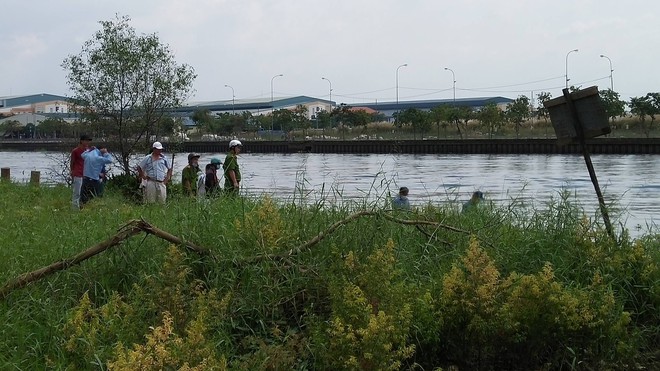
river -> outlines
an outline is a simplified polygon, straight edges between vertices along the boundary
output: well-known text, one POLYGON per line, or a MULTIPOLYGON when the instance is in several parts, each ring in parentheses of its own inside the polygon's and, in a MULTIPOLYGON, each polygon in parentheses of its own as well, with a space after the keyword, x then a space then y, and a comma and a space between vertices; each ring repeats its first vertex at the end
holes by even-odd
MULTIPOLYGON (((459 203, 468 199, 473 191, 481 190, 489 201, 502 205, 514 203, 539 208, 560 197, 561 192, 566 191, 574 202, 579 203, 590 217, 597 217, 597 199, 582 157, 577 155, 422 155, 400 154, 258 154, 244 153, 239 160, 243 175, 242 189, 245 193, 253 195, 267 193, 282 201, 304 198, 306 202, 344 203, 349 202, 385 202, 390 194, 396 194, 400 185, 410 188, 410 200, 415 205, 446 203, 459 203)), ((636 236, 651 230, 658 232, 660 219, 660 155, 593 155, 592 160, 607 203, 612 206, 612 218, 616 225, 623 224, 636 236)), ((0 152, 0 167, 10 167, 13 180, 23 182, 28 180, 32 169, 41 171, 43 181, 53 181, 53 169, 62 168, 58 163, 63 154, 43 152, 0 152)), ((175 160, 175 179, 180 179, 181 170, 186 164, 186 154, 178 154, 175 160)), ((213 157, 224 159, 225 154, 203 153, 200 162, 202 167, 213 157)))

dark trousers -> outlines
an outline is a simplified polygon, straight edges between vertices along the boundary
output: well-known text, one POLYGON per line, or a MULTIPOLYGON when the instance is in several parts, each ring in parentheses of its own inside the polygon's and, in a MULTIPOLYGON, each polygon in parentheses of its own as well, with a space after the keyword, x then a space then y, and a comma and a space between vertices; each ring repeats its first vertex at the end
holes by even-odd
POLYGON ((83 177, 83 181, 81 189, 80 199, 80 203, 84 204, 88 202, 93 198, 102 194, 101 185, 101 181, 92 179, 87 177, 83 177))

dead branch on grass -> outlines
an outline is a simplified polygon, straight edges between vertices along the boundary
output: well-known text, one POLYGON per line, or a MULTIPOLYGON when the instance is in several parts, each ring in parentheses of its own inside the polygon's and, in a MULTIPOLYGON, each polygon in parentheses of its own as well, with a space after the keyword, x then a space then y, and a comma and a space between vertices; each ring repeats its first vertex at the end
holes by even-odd
MULTIPOLYGON (((273 254, 258 256, 246 260, 250 262, 268 260, 285 260, 306 250, 310 249, 315 245, 319 243, 327 236, 342 226, 361 217, 368 216, 382 216, 386 219, 393 222, 404 225, 413 225, 419 228, 424 225, 434 227, 437 229, 445 229, 450 231, 467 235, 472 235, 475 233, 442 223, 424 220, 410 220, 397 218, 387 213, 370 211, 360 211, 349 216, 335 223, 308 241, 296 247, 291 249, 286 254, 273 254)), ((492 247, 492 244, 477 237, 479 241, 483 242, 492 247)), ((448 244, 445 240, 441 242, 448 244)))
POLYGON ((143 220, 131 220, 120 227, 117 233, 110 238, 89 248, 74 256, 51 264, 45 267, 23 274, 8 282, 0 289, 0 299, 4 299, 9 293, 61 270, 65 270, 107 250, 142 232, 156 236, 169 242, 178 245, 182 245, 200 255, 210 255, 210 251, 204 248, 195 245, 158 228, 143 220))

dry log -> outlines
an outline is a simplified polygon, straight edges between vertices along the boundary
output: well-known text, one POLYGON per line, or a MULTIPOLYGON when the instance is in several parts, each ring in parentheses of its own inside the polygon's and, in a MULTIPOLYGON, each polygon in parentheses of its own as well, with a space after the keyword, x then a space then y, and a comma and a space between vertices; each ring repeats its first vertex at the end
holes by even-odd
POLYGON ((120 244, 127 239, 143 232, 154 235, 171 243, 184 246, 189 249, 201 255, 210 255, 209 250, 197 246, 160 229, 143 220, 131 220, 122 226, 114 236, 85 250, 78 254, 70 258, 59 261, 42 268, 23 274, 8 282, 0 288, 0 299, 4 299, 10 292, 23 287, 32 282, 38 281, 42 278, 80 263, 111 248, 120 244))

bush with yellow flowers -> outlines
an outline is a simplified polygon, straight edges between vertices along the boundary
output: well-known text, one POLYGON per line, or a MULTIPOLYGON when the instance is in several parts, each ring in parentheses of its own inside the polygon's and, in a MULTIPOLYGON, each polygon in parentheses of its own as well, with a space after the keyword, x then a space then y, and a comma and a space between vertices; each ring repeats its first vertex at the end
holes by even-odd
POLYGON ((225 357, 208 341, 211 331, 216 336, 225 317, 230 298, 229 294, 220 298, 215 289, 205 290, 200 282, 191 278, 190 269, 181 250, 171 245, 159 275, 145 277, 143 285, 134 285, 132 290, 123 298, 117 293, 112 294, 109 301, 97 307, 91 301, 88 293, 83 294, 79 304, 73 308, 63 330, 66 339, 64 346, 73 361, 72 368, 88 368, 90 362, 102 368, 107 361, 108 368, 121 370, 177 368, 190 369, 225 369, 225 357))
POLYGON ((331 311, 329 321, 315 344, 318 358, 323 369, 384 370, 397 370, 401 368, 404 360, 412 356, 415 348, 409 340, 409 333, 412 320, 412 312, 406 285, 400 278, 396 263, 394 242, 390 239, 385 246, 377 249, 363 261, 358 256, 355 252, 349 252, 346 256, 338 277, 330 283, 331 311))
POLYGON ((568 367, 585 361, 602 360, 623 362, 630 359, 631 351, 627 344, 630 316, 615 299, 614 293, 602 280, 601 275, 595 275, 591 284, 585 287, 566 286, 555 279, 552 267, 548 263, 539 273, 522 275, 514 272, 505 278, 501 277, 495 263, 473 238, 466 254, 460 262, 455 264, 449 273, 444 277, 438 310, 443 324, 439 334, 450 362, 469 368, 480 369, 519 369, 532 368, 542 364, 562 365, 568 367))

